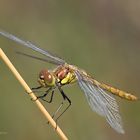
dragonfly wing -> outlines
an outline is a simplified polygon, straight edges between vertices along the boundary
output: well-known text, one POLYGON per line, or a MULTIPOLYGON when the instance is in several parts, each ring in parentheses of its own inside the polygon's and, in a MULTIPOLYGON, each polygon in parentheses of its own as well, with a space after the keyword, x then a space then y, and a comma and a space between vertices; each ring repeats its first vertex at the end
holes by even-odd
POLYGON ((92 80, 80 73, 80 71, 76 71, 75 73, 77 77, 78 81, 78 83, 80 87, 84 92, 89 104, 93 111, 97 112, 100 115, 106 118, 107 121, 113 129, 120 133, 124 133, 124 129, 123 131, 121 116, 120 118, 118 106, 116 101, 115 98, 114 98, 108 94, 102 89, 97 85, 94 85, 92 81, 92 80))
POLYGON ((22 52, 18 52, 18 50, 16 53, 23 56, 31 58, 42 61, 54 64, 55 65, 59 65, 61 64, 57 64, 59 63, 51 60, 52 59, 38 57, 33 55, 27 54, 22 52))
POLYGON ((46 56, 48 57, 46 58, 48 58, 50 62, 55 63, 59 65, 65 64, 65 61, 62 59, 51 54, 47 51, 44 50, 40 48, 28 41, 25 41, 7 32, 3 31, 0 30, 0 35, 1 35, 18 43, 25 46, 25 47, 30 48, 35 51, 40 53, 46 56))

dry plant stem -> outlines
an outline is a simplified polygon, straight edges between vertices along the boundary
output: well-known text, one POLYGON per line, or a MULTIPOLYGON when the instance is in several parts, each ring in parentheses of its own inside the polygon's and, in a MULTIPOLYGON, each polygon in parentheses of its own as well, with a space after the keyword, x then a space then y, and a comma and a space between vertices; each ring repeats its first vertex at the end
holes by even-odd
MULTIPOLYGON (((31 94, 29 94, 34 101, 35 99, 35 102, 37 106, 44 115, 48 120, 51 125, 52 125, 54 129, 56 128, 56 124, 55 122, 45 108, 41 103, 39 100, 36 100, 37 98, 35 95, 23 79, 12 64, 8 58, 4 53, 0 47, 0 56, 12 72, 23 87, 26 91, 26 92, 31 94)), ((56 131, 59 136, 60 136, 62 140, 68 140, 68 139, 59 127, 57 125, 57 127, 56 131)))

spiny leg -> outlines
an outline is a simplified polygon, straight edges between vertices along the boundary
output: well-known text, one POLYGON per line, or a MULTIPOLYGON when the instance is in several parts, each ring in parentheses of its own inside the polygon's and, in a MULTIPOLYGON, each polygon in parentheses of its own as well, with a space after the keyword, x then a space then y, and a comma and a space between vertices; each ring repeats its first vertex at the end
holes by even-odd
POLYGON ((51 103, 53 99, 54 91, 55 90, 50 87, 46 92, 45 90, 45 94, 40 96, 37 96, 37 99, 41 99, 46 102, 51 103), (51 96, 50 100, 46 100, 44 99, 48 94, 49 93, 51 92, 51 96))
MULTIPOLYGON (((60 117, 66 112, 71 105, 71 101, 66 95, 60 86, 58 84, 58 88, 65 102, 65 100, 67 100, 69 104, 65 109, 56 119, 56 130, 57 128, 57 122, 60 117)), ((53 119, 62 107, 64 103, 63 101, 59 106, 58 109, 57 109, 52 117, 53 119)))
POLYGON ((37 86, 39 87, 31 88, 32 91, 31 92, 29 93, 27 94, 33 93, 32 92, 33 90, 35 92, 35 90, 37 90, 43 87, 41 86, 37 86))
MULTIPOLYGON (((50 86, 50 89, 49 87, 47 91, 45 91, 45 94, 40 96, 37 96, 37 97, 34 101, 38 100, 36 99, 41 99, 46 102, 51 103, 53 99, 54 92, 54 88, 53 90, 50 86), (49 101, 44 99, 48 94, 50 92, 52 93, 49 101), (51 92, 51 91, 52 91, 53 92, 51 92)), ((42 88, 40 87, 42 86, 35 88, 31 88, 34 90, 42 88)), ((39 92, 38 90, 37 92, 39 92)))
MULTIPOLYGON (((43 87, 41 86, 37 86, 39 87, 31 88, 32 91, 27 94, 30 94, 32 93, 35 92, 35 90, 37 90, 43 87)), ((31 98, 32 101, 36 101, 38 99, 33 99, 31 98)))
MULTIPOLYGON (((66 100, 67 100, 69 104, 61 114, 56 118, 56 123, 60 117, 64 114, 71 105, 71 101, 64 92, 61 87, 58 87, 59 90, 65 101, 66 100)), ((63 105, 63 102, 62 103, 63 105)))
POLYGON ((54 91, 55 90, 52 90, 50 100, 45 100, 44 97, 46 97, 49 92, 46 92, 44 95, 36 97, 39 99, 39 98, 48 103, 51 103, 53 99, 54 91))
POLYGON ((39 87, 31 88, 31 90, 36 90, 42 88, 42 86, 37 86, 39 87))
MULTIPOLYGON (((61 103, 55 112, 52 116, 53 119, 62 107, 64 103, 62 101, 61 103)), ((47 123, 49 124, 49 120, 47 123)))
POLYGON ((65 102, 61 102, 61 103, 55 112, 52 116, 53 119, 62 107, 64 103, 65 102))

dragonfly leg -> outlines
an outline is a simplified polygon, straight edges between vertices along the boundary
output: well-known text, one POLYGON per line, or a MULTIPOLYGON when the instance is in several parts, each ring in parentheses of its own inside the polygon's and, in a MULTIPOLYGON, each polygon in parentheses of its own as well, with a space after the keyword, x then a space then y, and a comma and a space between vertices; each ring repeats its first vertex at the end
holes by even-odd
POLYGON ((47 92, 43 95, 41 96, 37 96, 37 99, 41 99, 46 102, 49 103, 51 103, 53 99, 54 94, 54 90, 52 90, 50 100, 47 100, 43 98, 47 96, 49 92, 47 92))
POLYGON ((31 90, 36 90, 42 88, 42 86, 37 86, 39 87, 31 88, 31 90))
POLYGON ((60 105, 56 111, 55 112, 53 116, 52 117, 53 119, 62 107, 64 103, 65 100, 67 100, 69 104, 68 105, 64 110, 56 119, 56 130, 57 128, 57 122, 60 117, 66 112, 71 105, 71 101, 64 92, 60 86, 58 86, 58 88, 64 100, 60 105))
MULTIPOLYGON (((41 86, 37 86, 39 87, 31 88, 32 92, 31 90, 31 92, 26 92, 29 94, 34 93, 32 91, 33 91, 36 92, 34 91, 43 87, 41 86)), ((31 100, 32 100, 32 99, 31 98, 31 100)))
MULTIPOLYGON (((62 107, 64 103, 62 101, 61 103, 55 112, 52 116, 53 119, 62 107)), ((56 124, 56 129, 57 127, 57 122, 56 124)), ((49 125, 49 120, 48 123, 49 125)))
MULTIPOLYGON (((66 112, 71 105, 71 101, 64 92, 61 87, 58 87, 59 90, 65 101, 66 100, 67 100, 69 104, 68 105, 62 113, 56 118, 56 123, 60 117, 66 112)), ((63 102, 62 101, 62 103, 63 103, 63 102)))
POLYGON ((52 91, 52 88, 49 88, 45 93, 44 95, 38 96, 37 97, 36 101, 37 99, 41 99, 46 102, 51 103, 53 99, 54 92, 54 88, 52 91), (49 94, 47 93, 49 93, 51 92, 51 95, 50 100, 43 99, 49 94))
MULTIPOLYGON (((50 88, 46 91, 44 92, 46 93, 40 96, 36 96, 38 97, 34 100, 32 101, 36 101, 37 99, 41 99, 46 102, 51 103, 53 99, 54 91, 54 90, 51 89, 53 88, 50 88), (44 99, 48 94, 49 93, 51 92, 52 93, 50 98, 50 100, 46 100, 44 99), (50 91, 52 90, 52 92, 50 91)), ((40 88, 36 88, 34 89, 38 89, 40 88)), ((38 91, 37 90, 37 92, 38 92, 38 91)), ((32 99, 31 98, 31 100, 32 100, 32 99)))

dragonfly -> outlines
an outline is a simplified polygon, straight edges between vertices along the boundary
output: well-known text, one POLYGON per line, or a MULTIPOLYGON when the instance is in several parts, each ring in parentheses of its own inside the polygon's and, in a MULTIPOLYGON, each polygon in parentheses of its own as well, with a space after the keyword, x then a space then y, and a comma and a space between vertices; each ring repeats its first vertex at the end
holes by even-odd
MULTIPOLYGON (((62 88, 63 86, 71 84, 77 82, 79 86, 85 95, 86 98, 88 103, 93 111, 94 111, 98 114, 104 117, 111 127, 119 133, 124 133, 124 131, 121 117, 119 111, 119 107, 114 96, 115 95, 121 97, 122 99, 126 99, 130 101, 135 101, 139 98, 132 94, 106 84, 98 81, 92 76, 90 75, 84 70, 74 65, 68 64, 64 59, 57 57, 49 52, 40 48, 28 41, 25 41, 19 38, 14 35, 9 33, 2 30, 0 30, 0 35, 5 37, 16 42, 41 54, 45 56, 45 60, 44 58, 40 58, 22 53, 21 54, 34 58, 49 62, 56 65, 56 68, 53 70, 44 69, 40 71, 38 80, 39 84, 39 86, 32 89, 38 89, 43 88, 47 89, 43 96, 39 96, 36 98, 40 98, 50 103, 52 102, 55 89, 57 88, 60 92, 63 98, 63 101, 67 101, 68 102, 68 106, 67 107, 59 117, 71 106, 71 101, 67 95, 65 93, 62 88), (49 101, 45 100, 44 98, 49 94, 47 93, 51 93, 51 97, 49 101)), ((57 111, 56 110, 57 113, 63 104, 63 102, 62 102, 57 111)), ((53 116, 54 117, 55 113, 53 116)))

